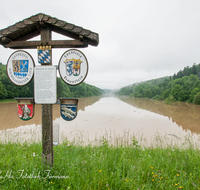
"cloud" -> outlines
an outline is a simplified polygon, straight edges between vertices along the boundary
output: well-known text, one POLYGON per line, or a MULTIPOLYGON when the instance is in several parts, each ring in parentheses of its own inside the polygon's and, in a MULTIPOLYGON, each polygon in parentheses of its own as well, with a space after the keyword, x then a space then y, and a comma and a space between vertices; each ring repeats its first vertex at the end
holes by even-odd
MULTIPOLYGON (((112 0, 108 1, 103 0, 96 2, 89 0, 82 1, 82 0, 69 1, 59 0, 57 3, 45 0, 43 1, 35 0, 30 8, 22 9, 22 5, 30 6, 25 0, 13 1, 11 5, 8 1, 3 2, 5 7, 9 7, 9 11, 3 9, 0 13, 2 20, 0 24, 1 29, 11 25, 30 16, 41 12, 98 33, 100 41, 98 47, 91 47, 80 49, 87 57, 89 64, 89 72, 85 82, 101 88, 109 88, 113 89, 122 87, 133 83, 171 75, 187 66, 191 66, 195 63, 199 64, 200 60, 199 46, 200 42, 199 35, 200 31, 199 20, 200 14, 199 10, 200 2, 195 0, 188 1, 180 0, 175 1, 171 0, 151 0, 116 1, 112 0)), ((9 55, 14 51, 0 47, 0 62, 6 63, 9 55)), ((53 51, 53 64, 57 65, 61 55, 68 49, 57 49, 53 51)), ((28 50, 34 58, 37 65, 37 54, 36 50, 28 50)), ((57 35, 54 35, 56 39, 63 39, 57 35)))

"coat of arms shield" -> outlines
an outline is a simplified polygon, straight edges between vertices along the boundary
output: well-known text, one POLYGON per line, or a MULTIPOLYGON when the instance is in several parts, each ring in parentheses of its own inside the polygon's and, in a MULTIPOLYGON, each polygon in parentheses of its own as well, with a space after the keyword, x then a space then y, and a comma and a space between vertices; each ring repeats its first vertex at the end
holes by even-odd
POLYGON ((14 76, 20 79, 21 79, 27 76, 28 72, 29 64, 29 60, 12 60, 13 66, 13 70, 14 76))
POLYGON ((33 118, 34 114, 34 103, 33 98, 14 98, 16 99, 18 103, 17 105, 17 109, 18 117, 21 119, 27 121, 25 120, 29 120, 33 118))
POLYGON ((61 116, 64 120, 69 121, 74 120, 76 118, 77 114, 78 99, 73 99, 59 98, 60 100, 60 110, 61 116))
POLYGON ((72 58, 73 59, 67 59, 65 60, 66 68, 66 72, 67 76, 71 76, 71 75, 75 76, 79 76, 80 74, 81 69, 80 71, 82 61, 80 59, 76 59, 72 58))
POLYGON ((51 46, 39 46, 37 47, 38 51, 38 63, 43 64, 50 64, 51 62, 51 46))

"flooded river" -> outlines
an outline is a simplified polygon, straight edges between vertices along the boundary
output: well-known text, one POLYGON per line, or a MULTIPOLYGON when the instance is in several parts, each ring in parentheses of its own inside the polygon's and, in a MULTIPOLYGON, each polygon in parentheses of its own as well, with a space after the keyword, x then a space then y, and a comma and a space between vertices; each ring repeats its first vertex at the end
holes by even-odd
MULTIPOLYGON (((200 131, 200 106, 186 103, 177 103, 177 105, 165 105, 164 102, 151 100, 125 97, 92 97, 88 98, 80 98, 78 106, 78 114, 75 120, 71 121, 65 121, 60 116, 60 105, 53 105, 53 124, 59 124, 59 144, 66 140, 84 145, 89 143, 98 144, 102 143, 103 140, 107 140, 111 144, 130 144, 135 136, 141 145, 150 145, 155 144, 155 141, 160 145, 170 144, 171 142, 180 144, 189 141, 193 146, 198 146, 200 131)), ((17 103, 6 103, 4 104, 0 104, 0 138, 2 142, 15 141, 23 142, 26 141, 41 141, 41 105, 35 105, 35 114, 32 120, 26 121, 20 120, 17 115, 17 103)))

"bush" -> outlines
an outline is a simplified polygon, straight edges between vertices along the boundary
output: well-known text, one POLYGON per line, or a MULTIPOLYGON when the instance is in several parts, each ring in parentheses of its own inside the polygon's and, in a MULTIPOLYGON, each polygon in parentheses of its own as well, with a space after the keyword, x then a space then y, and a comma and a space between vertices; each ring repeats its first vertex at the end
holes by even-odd
POLYGON ((165 99, 165 104, 170 104, 170 105, 175 102, 175 98, 171 95, 165 99))
POLYGON ((152 98, 155 100, 163 100, 161 96, 159 95, 157 95, 152 98))
POLYGON ((194 96, 194 100, 193 103, 199 105, 200 105, 200 92, 199 92, 194 96))

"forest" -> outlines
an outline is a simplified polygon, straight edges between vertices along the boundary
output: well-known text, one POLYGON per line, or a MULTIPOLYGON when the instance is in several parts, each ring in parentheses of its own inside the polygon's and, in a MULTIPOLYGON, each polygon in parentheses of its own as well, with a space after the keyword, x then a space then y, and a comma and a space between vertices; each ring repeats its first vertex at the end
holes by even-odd
POLYGON ((116 92, 116 94, 121 95, 129 95, 130 97, 147 98, 157 100, 165 100, 166 105, 167 104, 172 104, 177 101, 184 102, 192 103, 196 104, 200 104, 200 64, 196 65, 197 64, 193 64, 192 68, 188 66, 178 72, 172 76, 169 76, 151 80, 139 83, 135 83, 126 87, 122 88, 116 92))
MULTIPOLYGON (((11 82, 7 75, 6 66, 1 63, 0 64, 0 99, 11 99, 15 97, 34 97, 34 79, 28 84, 22 87, 18 86, 17 86, 11 82)), ((72 86, 68 85, 59 77, 57 77, 57 97, 65 97, 70 98, 83 97, 98 96, 103 94, 103 90, 100 89, 94 86, 84 83, 84 82, 76 86, 72 86)))

